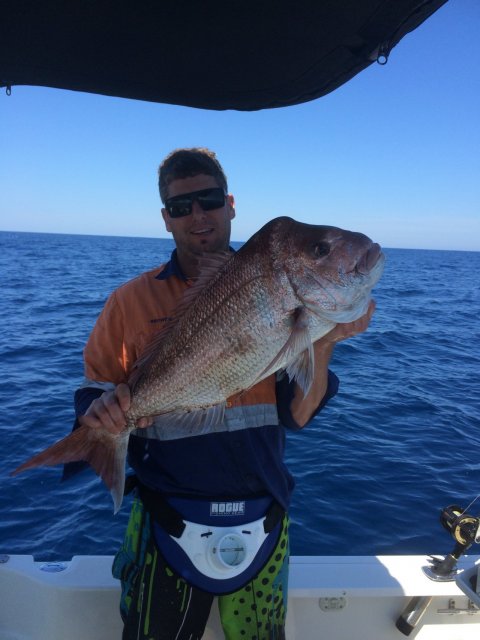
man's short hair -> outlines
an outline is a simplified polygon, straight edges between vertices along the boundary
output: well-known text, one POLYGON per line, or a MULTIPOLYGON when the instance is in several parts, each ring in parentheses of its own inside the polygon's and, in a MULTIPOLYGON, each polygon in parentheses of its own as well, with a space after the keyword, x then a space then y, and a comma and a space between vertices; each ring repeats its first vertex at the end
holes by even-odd
POLYGON ((159 189, 162 202, 164 203, 168 196, 168 186, 172 181, 202 174, 213 176, 217 181, 219 186, 227 193, 228 189, 226 176, 214 152, 206 148, 183 148, 172 151, 163 161, 160 166, 158 171, 159 179, 159 189))

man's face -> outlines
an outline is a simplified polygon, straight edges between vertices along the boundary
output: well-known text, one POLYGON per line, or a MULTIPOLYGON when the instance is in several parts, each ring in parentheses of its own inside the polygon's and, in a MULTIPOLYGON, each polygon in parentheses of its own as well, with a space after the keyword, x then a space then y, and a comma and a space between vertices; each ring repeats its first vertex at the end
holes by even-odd
MULTIPOLYGON (((172 218, 166 209, 162 207, 162 215, 164 219, 167 231, 171 232, 175 241, 179 253, 199 254, 206 252, 224 251, 228 249, 231 229, 231 221, 235 215, 233 196, 227 194, 225 205, 220 208, 204 212, 197 201, 193 201, 192 214, 177 218, 172 218)), ((201 190, 219 186, 215 177, 203 174, 175 180, 168 185, 168 197, 172 197, 201 190)))

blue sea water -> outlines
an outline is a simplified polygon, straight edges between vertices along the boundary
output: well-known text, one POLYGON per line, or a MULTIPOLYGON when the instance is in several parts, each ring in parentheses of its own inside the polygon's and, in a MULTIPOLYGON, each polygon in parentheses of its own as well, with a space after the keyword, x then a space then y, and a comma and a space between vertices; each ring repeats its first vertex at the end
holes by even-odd
MULTIPOLYGON (((340 392, 306 430, 288 434, 287 461, 296 479, 291 530, 294 555, 347 555, 448 553, 454 542, 438 523, 441 508, 454 502, 466 507, 480 492, 480 253, 468 252, 386 249, 387 261, 384 276, 374 292, 378 307, 369 331, 337 346, 331 366, 341 380, 340 392)), ((39 560, 65 560, 76 554, 113 554, 120 543, 128 516, 128 498, 120 513, 113 516, 110 496, 93 473, 85 473, 68 482, 60 483, 60 468, 42 468, 11 478, 9 474, 20 462, 69 432, 73 419, 72 396, 82 377, 82 348, 108 294, 122 282, 167 259, 172 247, 171 240, 0 232, 0 372, 0 482, 0 553, 32 554, 39 560)), ((480 513, 480 501, 471 506, 470 513, 480 513)))

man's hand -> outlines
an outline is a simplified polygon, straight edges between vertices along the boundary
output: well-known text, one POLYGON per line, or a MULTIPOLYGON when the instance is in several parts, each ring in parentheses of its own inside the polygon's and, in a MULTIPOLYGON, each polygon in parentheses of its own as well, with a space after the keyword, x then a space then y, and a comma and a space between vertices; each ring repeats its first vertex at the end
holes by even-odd
MULTIPOLYGON (((79 417, 79 422, 83 425, 93 428, 102 428, 114 433, 119 433, 125 429, 127 422, 125 416, 125 412, 129 409, 131 402, 131 398, 130 389, 127 384, 121 383, 114 390, 105 392, 91 403, 84 416, 79 417)), ((137 427, 142 428, 150 426, 153 422, 153 418, 148 417, 144 417, 137 420, 137 427)))

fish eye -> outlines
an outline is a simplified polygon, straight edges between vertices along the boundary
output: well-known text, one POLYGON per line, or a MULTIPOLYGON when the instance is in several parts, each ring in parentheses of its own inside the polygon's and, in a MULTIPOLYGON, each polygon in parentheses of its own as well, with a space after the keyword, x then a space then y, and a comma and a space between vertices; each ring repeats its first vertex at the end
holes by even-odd
POLYGON ((330 252, 330 246, 328 242, 320 242, 313 245, 313 254, 316 258, 320 258, 325 256, 329 254, 330 252))

